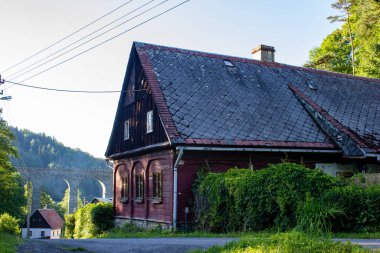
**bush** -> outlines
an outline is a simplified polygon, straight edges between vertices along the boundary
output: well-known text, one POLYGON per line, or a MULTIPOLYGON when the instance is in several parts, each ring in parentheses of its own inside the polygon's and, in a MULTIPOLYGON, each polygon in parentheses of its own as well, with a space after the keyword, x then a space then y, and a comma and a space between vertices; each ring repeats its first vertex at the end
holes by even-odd
POLYGON ((65 215, 65 219, 64 234, 65 238, 74 238, 75 220, 75 214, 67 214, 69 215, 65 215))
POLYGON ((264 230, 274 228, 282 230, 286 230, 295 226, 297 222, 296 211, 300 203, 304 202, 307 196, 312 198, 319 199, 323 197, 325 192, 340 184, 339 180, 331 176, 325 174, 319 170, 310 170, 301 165, 290 163, 282 163, 257 171, 253 171, 245 169, 231 169, 225 173, 209 173, 195 190, 196 199, 195 214, 195 221, 198 228, 214 232, 241 231, 253 231, 264 230))
MULTIPOLYGON (((88 238, 93 237, 102 233, 113 227, 113 209, 112 204, 108 203, 98 203, 96 204, 89 204, 77 210, 74 215, 74 228, 72 236, 74 238, 88 238)), ((66 232, 71 236, 72 231, 70 226, 70 232, 66 232)), ((72 217, 68 218, 72 220, 72 217)))
POLYGON ((4 214, 0 215, 0 232, 9 233, 7 234, 15 235, 20 235, 19 220, 13 217, 7 213, 2 213, 4 214))
POLYGON ((106 231, 112 228, 113 227, 114 217, 113 207, 112 204, 108 203, 104 203, 100 202, 93 207, 92 212, 92 220, 94 224, 96 231, 94 232, 99 233, 101 233, 106 231))
POLYGON ((334 231, 367 232, 374 232, 380 230, 380 186, 372 186, 366 187, 353 184, 343 187, 336 187, 327 193, 324 199, 324 203, 327 204, 336 203, 341 206, 345 215, 342 219, 342 222, 335 219, 334 226, 334 231))

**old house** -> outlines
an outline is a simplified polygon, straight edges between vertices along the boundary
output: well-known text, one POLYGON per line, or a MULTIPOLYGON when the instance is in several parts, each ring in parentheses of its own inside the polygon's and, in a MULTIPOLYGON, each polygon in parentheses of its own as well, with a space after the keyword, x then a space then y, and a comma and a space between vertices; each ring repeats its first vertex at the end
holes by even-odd
POLYGON ((131 52, 113 127, 105 157, 114 162, 114 204, 116 217, 119 222, 133 221, 148 225, 156 222, 176 227, 184 223, 186 212, 191 203, 191 189, 197 170, 202 167, 215 171, 224 171, 234 166, 259 168, 284 160, 303 163, 310 168, 321 168, 331 175, 350 175, 355 172, 380 172, 380 80, 359 77, 286 65, 274 62, 274 48, 266 46, 255 48, 252 52, 257 60, 234 57, 134 42, 131 52))
MULTIPOLYGON (((31 215, 30 220, 30 224, 29 239, 59 239, 61 236, 61 231, 63 227, 64 222, 54 209, 38 209, 31 215)), ((22 238, 27 238, 27 224, 25 223, 22 227, 22 238)))

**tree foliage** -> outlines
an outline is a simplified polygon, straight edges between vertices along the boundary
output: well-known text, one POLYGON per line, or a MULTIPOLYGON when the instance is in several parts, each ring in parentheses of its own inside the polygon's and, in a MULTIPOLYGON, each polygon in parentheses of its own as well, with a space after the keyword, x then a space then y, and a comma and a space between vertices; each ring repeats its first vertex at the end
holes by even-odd
POLYGON ((22 180, 19 174, 10 161, 10 157, 17 157, 17 152, 16 148, 12 144, 13 136, 10 132, 6 122, 0 117, 0 214, 4 213, 8 213, 13 216, 18 218, 22 218, 24 214, 23 208, 26 204, 26 199, 23 193, 24 190, 22 184, 22 180))
POLYGON ((380 78, 380 0, 339 0, 331 6, 340 11, 340 15, 329 17, 330 21, 336 21, 343 22, 342 26, 328 35, 323 41, 320 47, 315 48, 310 51, 309 60, 305 65, 307 67, 352 74, 376 78, 380 78))
POLYGON ((14 235, 19 235, 20 233, 19 220, 13 217, 7 213, 4 213, 0 215, 0 232, 6 233, 14 235))
MULTIPOLYGON (((78 149, 73 149, 65 146, 54 138, 46 135, 43 133, 35 133, 28 130, 11 127, 11 130, 14 134, 17 140, 15 144, 19 151, 20 157, 25 165, 26 167, 39 168, 58 168, 62 169, 71 168, 107 168, 104 160, 95 158, 89 154, 78 149)), ((17 159, 13 159, 14 164, 18 165, 21 161, 17 159)))
MULTIPOLYGON (((54 209, 61 217, 63 219, 65 214, 67 213, 67 204, 65 207, 64 205, 68 200, 68 196, 66 193, 62 201, 58 203, 55 202, 47 192, 43 189, 41 189, 40 204, 40 208, 45 208, 54 209)), ((69 191, 66 192, 69 193, 69 191)))

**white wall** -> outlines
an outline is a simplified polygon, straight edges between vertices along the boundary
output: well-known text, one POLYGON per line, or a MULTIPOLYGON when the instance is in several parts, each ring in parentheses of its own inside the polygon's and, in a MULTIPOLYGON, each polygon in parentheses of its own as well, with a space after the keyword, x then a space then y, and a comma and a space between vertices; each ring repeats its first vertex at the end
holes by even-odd
POLYGON ((337 176, 337 174, 344 172, 354 172, 355 169, 357 165, 353 164, 345 164, 345 165, 334 163, 317 163, 316 162, 315 167, 320 169, 324 171, 325 173, 333 176, 337 176))
MULTIPOLYGON (((30 228, 31 233, 32 231, 32 237, 31 235, 30 239, 34 239, 41 238, 41 232, 44 231, 45 231, 45 237, 50 236, 50 239, 59 239, 61 235, 61 229, 58 229, 52 230, 48 228, 30 228)), ((26 239, 26 233, 27 229, 26 228, 22 228, 22 238, 26 239)))

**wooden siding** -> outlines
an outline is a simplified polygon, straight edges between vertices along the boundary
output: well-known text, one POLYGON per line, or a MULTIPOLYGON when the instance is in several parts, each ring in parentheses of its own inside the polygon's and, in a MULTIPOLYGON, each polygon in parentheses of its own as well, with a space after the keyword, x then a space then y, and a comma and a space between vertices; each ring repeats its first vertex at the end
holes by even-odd
POLYGON ((139 156, 115 161, 115 167, 114 178, 115 182, 114 189, 114 199, 115 215, 119 217, 150 220, 171 223, 172 221, 172 199, 173 189, 172 185, 173 179, 173 152, 170 150, 139 156), (163 174, 163 195, 161 203, 155 203, 152 186, 153 186, 153 172, 161 171, 163 174), (137 203, 135 197, 135 180, 134 175, 144 173, 144 197, 142 203, 137 203), (121 184, 121 178, 125 175, 129 175, 129 193, 128 200, 123 202, 121 198, 122 185, 121 184))
POLYGON ((131 57, 130 67, 124 81, 123 89, 125 92, 121 95, 117 113, 116 114, 110 150, 107 151, 108 155, 126 152, 140 148, 167 141, 167 137, 159 115, 148 83, 146 80, 140 61, 137 56, 137 53, 133 52, 131 57), (147 134, 147 124, 147 112, 153 110, 153 132, 147 134), (127 119, 130 122, 129 139, 124 141, 124 124, 127 119))
MULTIPOLYGON (((50 226, 42 215, 37 211, 30 217, 30 228, 51 228, 50 226)), ((23 227, 27 228, 26 227, 26 222, 23 227)))

